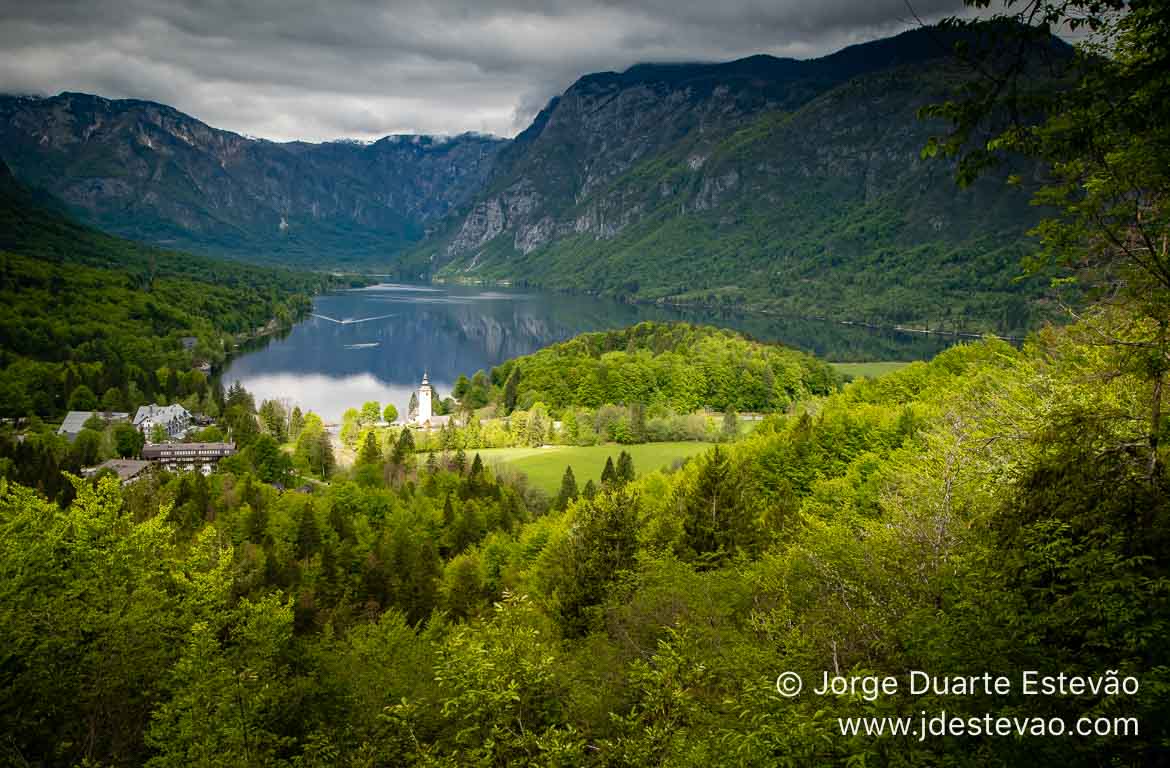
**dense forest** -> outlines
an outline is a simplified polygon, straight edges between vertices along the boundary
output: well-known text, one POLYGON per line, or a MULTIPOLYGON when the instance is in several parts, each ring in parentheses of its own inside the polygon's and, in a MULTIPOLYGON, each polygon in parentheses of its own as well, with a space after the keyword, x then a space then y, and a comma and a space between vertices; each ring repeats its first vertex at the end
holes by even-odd
POLYGON ((1170 761, 1170 417, 1163 408, 1170 361, 1170 16, 1164 3, 1022 3, 1023 20, 1089 32, 1065 91, 1031 91, 1013 79, 1011 45, 1004 49, 1004 78, 978 83, 930 111, 953 127, 924 150, 952 157, 966 183, 1009 154, 1033 157, 1051 170, 1038 199, 1060 214, 1044 220, 1029 271, 1055 270, 1095 302, 1062 326, 1046 327, 1019 347, 995 339, 963 344, 879 378, 845 383, 795 353, 688 326, 646 326, 584 337, 461 383, 461 394, 510 410, 537 398, 575 408, 577 392, 558 383, 582 372, 606 371, 604 386, 628 363, 652 372, 680 349, 697 348, 720 372, 685 390, 667 375, 643 390, 603 389, 601 401, 665 403, 687 391, 701 404, 744 407, 730 371, 774 377, 766 417, 754 430, 670 470, 636 472, 627 454, 580 493, 570 471, 554 503, 515 473, 494 472, 474 452, 422 457, 409 428, 389 444, 363 439, 352 468, 338 468, 320 418, 255 402, 238 386, 223 395, 223 424, 242 449, 211 474, 155 471, 126 486, 109 474, 69 479, 71 491, 55 497, 0 477, 0 762, 18 766, 633 766, 866 766, 1162 765, 1170 761), (916 693, 908 686, 914 670, 937 679, 916 693), (1049 693, 1029 692, 1029 675, 1050 680, 1049 693), (979 687, 984 675, 1008 678, 1007 688, 979 687), (833 693, 814 690, 831 676, 847 681, 833 693))
POLYGON ((283 492, 264 482, 287 470, 264 435, 213 476, 159 474, 119 490, 116 480, 77 481, 77 498, 65 509, 15 485, 0 495, 0 580, 7 702, 0 712, 13 764, 202 765, 667 765, 869 763, 978 765, 1016 764, 1026 756, 1086 765, 1109 753, 1127 764, 1166 746, 1168 589, 1164 555, 1170 485, 1162 460, 1151 477, 1142 444, 1148 389, 1138 375, 1117 375, 1115 354, 1092 346, 1093 334, 1120 330, 1117 316, 1103 315, 1063 331, 1047 333, 1020 351, 997 341, 963 346, 875 381, 863 380, 770 419, 740 443, 712 450, 676 472, 607 479, 592 498, 568 499, 566 512, 553 511, 518 478, 497 478, 473 455, 462 465, 419 464, 403 440, 390 451, 364 448, 352 473, 332 473, 330 485, 283 492), (809 680, 833 670, 901 674, 910 669, 1115 673, 1141 680, 1135 696, 1075 698, 778 698, 775 675, 793 669, 809 680), (923 709, 975 717, 986 711, 1032 717, 1137 717, 1141 735, 1112 739, 968 740, 842 737, 836 718, 864 714, 914 714, 923 709))
POLYGON ((176 379, 186 376, 196 362, 221 363, 237 338, 289 325, 309 308, 311 295, 343 283, 330 276, 253 267, 149 247, 101 234, 72 221, 50 199, 21 187, 0 162, 0 299, 6 311, 0 317, 0 417, 56 416, 68 408, 125 411, 143 403, 175 397, 181 388, 176 379), (195 337, 194 349, 184 349, 182 337, 195 337), (81 387, 81 398, 71 403, 81 387))
POLYGON ((460 377, 452 394, 471 409, 494 403, 503 414, 541 402, 557 413, 568 407, 596 407, 606 404, 638 404, 689 413, 699 409, 751 411, 784 410, 792 402, 812 394, 828 394, 841 379, 829 365, 809 355, 778 345, 756 343, 733 331, 681 323, 668 324, 646 322, 624 329, 584 334, 493 368, 489 375, 481 371, 470 378, 460 377))

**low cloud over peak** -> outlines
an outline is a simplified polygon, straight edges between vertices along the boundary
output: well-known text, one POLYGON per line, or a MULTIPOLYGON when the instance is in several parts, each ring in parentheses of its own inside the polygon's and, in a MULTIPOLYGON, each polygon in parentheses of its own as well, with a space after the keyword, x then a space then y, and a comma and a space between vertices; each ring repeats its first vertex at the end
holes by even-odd
MULTIPOLYGON (((169 104, 216 127, 276 140, 370 139, 393 133, 456 133, 472 131, 512 136, 525 127, 539 108, 584 73, 623 69, 638 62, 726 60, 759 53, 805 58, 829 53, 847 45, 896 33, 916 24, 904 0, 824 0, 820 2, 749 0, 658 0, 566 2, 562 0, 439 0, 428 4, 347 0, 320 3, 301 0, 258 0, 244 4, 191 0, 43 0, 37 3, 0 1, 0 92, 53 94, 66 90, 90 92, 113 98, 144 98, 169 104)), ((963 11, 958 0, 924 0, 913 7, 927 22, 963 11)))

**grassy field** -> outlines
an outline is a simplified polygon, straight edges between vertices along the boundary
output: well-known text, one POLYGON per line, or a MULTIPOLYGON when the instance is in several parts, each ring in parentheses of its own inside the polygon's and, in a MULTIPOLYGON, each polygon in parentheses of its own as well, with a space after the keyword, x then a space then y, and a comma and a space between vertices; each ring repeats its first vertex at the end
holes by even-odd
POLYGON ((620 451, 625 450, 631 454, 637 473, 669 467, 675 460, 692 456, 708 449, 713 444, 700 442, 667 442, 624 446, 615 444, 595 446, 549 446, 541 448, 514 448, 468 450, 468 458, 478 452, 486 465, 506 464, 525 473, 533 485, 553 494, 558 492, 566 465, 572 466, 579 488, 589 479, 599 482, 607 457, 613 457, 615 464, 620 451))
POLYGON ((869 378, 876 378, 904 367, 910 364, 910 362, 888 361, 886 362, 839 363, 830 363, 834 368, 852 378, 864 377, 869 378))

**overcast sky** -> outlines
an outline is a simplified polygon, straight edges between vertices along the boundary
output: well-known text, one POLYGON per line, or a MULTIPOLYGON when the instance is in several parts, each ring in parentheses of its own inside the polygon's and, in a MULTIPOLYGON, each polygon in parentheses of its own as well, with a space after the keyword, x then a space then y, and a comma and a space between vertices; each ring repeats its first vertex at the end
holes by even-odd
MULTIPOLYGON (((277 140, 373 139, 391 133, 457 133, 470 130, 510 136, 523 129, 543 103, 587 72, 622 69, 642 61, 728 60, 760 52, 800 58, 816 57, 854 43, 898 33, 916 24, 904 0, 583 0, 433 0, 429 2, 354 0, 15 0, 0 0, 0 92, 49 95, 70 89, 115 98, 141 98, 167 103, 216 127, 277 140)), ((913 0, 914 11, 928 22, 961 11, 962 0, 913 0)))

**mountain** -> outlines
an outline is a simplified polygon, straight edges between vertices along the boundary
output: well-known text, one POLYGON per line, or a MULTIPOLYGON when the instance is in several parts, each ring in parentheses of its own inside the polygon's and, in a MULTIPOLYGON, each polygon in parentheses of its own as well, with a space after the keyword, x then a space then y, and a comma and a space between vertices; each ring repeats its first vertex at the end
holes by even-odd
POLYGON ((168 106, 139 100, 111 100, 83 94, 65 93, 51 98, 0 96, 0 156, 23 182, 54 194, 83 220, 116 234, 164 245, 271 262, 322 267, 383 260, 423 237, 428 224, 469 199, 480 189, 504 140, 470 133, 448 139, 422 136, 392 136, 367 145, 353 142, 279 143, 249 138, 209 126, 168 106))
MULTIPOLYGON (((502 280, 557 290, 614 295, 631 300, 724 307, 878 324, 928 324, 936 328, 1017 332, 1033 327, 1046 310, 1039 298, 1044 280, 1016 281, 1021 258, 1034 246, 1024 234, 1040 217, 1028 204, 1033 169, 1017 164, 1023 187, 1008 188, 1001 175, 960 191, 946 162, 921 160, 920 148, 945 127, 917 119, 919 107, 948 98, 967 76, 948 57, 958 36, 978 45, 977 32, 924 28, 806 61, 759 55, 728 63, 650 64, 582 77, 540 112, 528 128, 511 141, 469 134, 445 140, 423 137, 388 137, 375 143, 272 143, 217 130, 163 105, 68 94, 46 99, 0 97, 0 153, 21 180, 55 195, 87 222, 138 240, 295 266, 364 268, 411 279, 502 280)), ((1046 54, 1067 55, 1068 47, 1053 37, 1046 54)))
POLYGON ((63 413, 80 386, 101 399, 105 409, 124 412, 161 396, 169 402, 206 391, 206 379, 190 373, 195 360, 222 363, 231 343, 258 330, 286 327, 311 308, 310 295, 349 287, 340 277, 250 265, 161 249, 125 240, 89 228, 69 218, 56 201, 22 186, 0 161, 0 305, 6 309, 0 316, 0 417, 22 417, 34 412, 46 418, 63 413), (186 337, 195 337, 194 350, 183 344, 186 337))
POLYGON ((550 103, 526 132, 502 151, 489 184, 463 216, 455 218, 401 263, 402 275, 460 279, 504 279, 547 288, 609 294, 651 301, 710 304, 877 323, 929 323, 936 326, 1012 331, 1031 326, 1040 281, 1014 283, 1020 260, 1030 247, 1024 234, 1038 219, 1026 189, 1009 189, 996 177, 959 191, 948 163, 920 159, 921 146, 944 127, 916 119, 919 107, 945 98, 966 75, 946 58, 954 38, 931 28, 849 48, 819 60, 799 61, 759 56, 725 64, 651 65, 584 77, 550 103))

